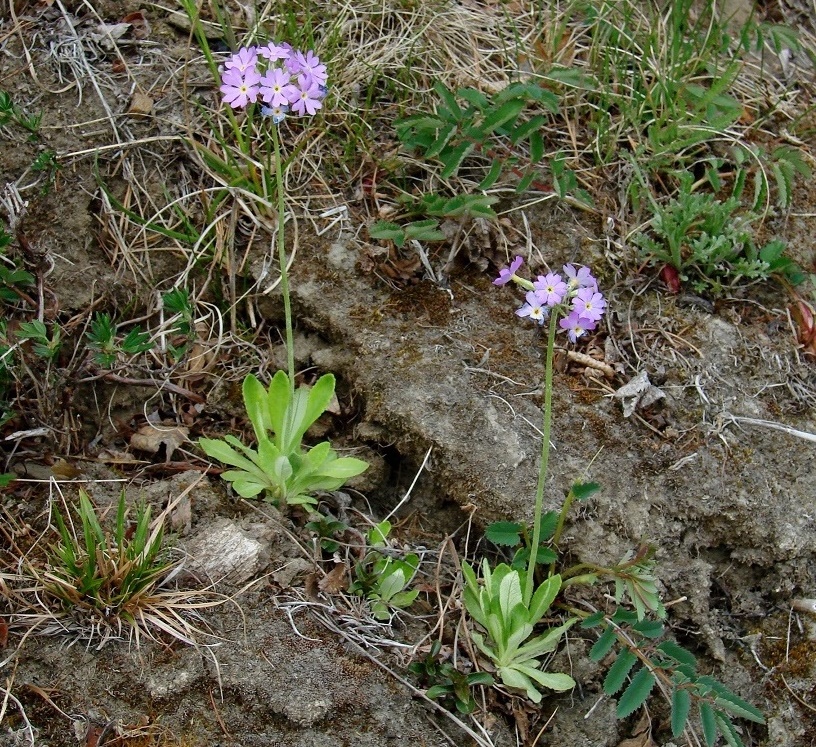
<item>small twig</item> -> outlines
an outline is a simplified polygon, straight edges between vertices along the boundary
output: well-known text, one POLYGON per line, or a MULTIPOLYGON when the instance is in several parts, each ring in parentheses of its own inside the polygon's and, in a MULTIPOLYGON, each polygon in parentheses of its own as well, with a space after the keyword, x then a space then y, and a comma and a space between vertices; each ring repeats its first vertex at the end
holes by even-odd
POLYGON ((428 448, 428 449, 421 465, 411 484, 403 497, 385 518, 384 520, 389 520, 409 499, 422 471, 425 467, 432 452, 433 445, 428 448))
POLYGON ((721 419, 735 423, 743 423, 781 431, 790 435, 794 436, 816 443, 816 435, 805 431, 801 431, 786 425, 772 421, 739 416, 735 416, 726 412, 720 414, 721 419))
POLYGON ((162 382, 151 379, 137 379, 126 377, 113 373, 105 373, 100 375, 80 380, 80 383, 102 379, 116 383, 137 386, 154 387, 161 391, 164 390, 184 397, 198 404, 204 404, 207 400, 203 396, 184 388, 170 382, 162 382))
POLYGON ((571 350, 567 350, 567 358, 587 367, 593 368, 602 372, 606 377, 611 379, 615 377, 615 371, 610 365, 603 361, 598 360, 586 354, 571 350))

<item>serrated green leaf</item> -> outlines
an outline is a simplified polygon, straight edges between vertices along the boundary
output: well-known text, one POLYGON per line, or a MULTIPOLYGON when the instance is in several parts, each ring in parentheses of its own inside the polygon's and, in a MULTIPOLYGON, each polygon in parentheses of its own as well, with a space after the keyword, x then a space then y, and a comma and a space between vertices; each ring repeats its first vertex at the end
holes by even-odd
POLYGON ((601 489, 601 485, 595 482, 579 483, 575 482, 572 487, 571 491, 577 500, 585 500, 601 489))
POLYGON ((615 661, 611 667, 604 680, 603 687, 604 692, 608 695, 613 695, 619 691, 623 685, 630 671, 638 660, 636 656, 628 649, 623 649, 619 653, 615 661))
POLYGON ((540 522, 540 541, 548 541, 553 535, 557 526, 559 517, 559 512, 553 511, 547 511, 542 516, 540 522))
POLYGON ((526 138, 532 133, 541 129, 546 123, 546 119, 543 115, 538 115, 525 122, 515 127, 510 134, 510 139, 513 144, 517 144, 522 140, 526 138))
POLYGON ((530 146, 530 159, 533 164, 535 164, 541 161, 544 155, 544 150, 545 148, 543 138, 540 131, 535 131, 530 134, 529 140, 530 146))
POLYGON ((581 627, 585 629, 589 629, 598 625, 603 621, 605 616, 601 610, 597 612, 582 620, 581 627))
POLYGON ((727 715, 719 711, 715 711, 715 717, 716 723, 727 744, 731 747, 745 747, 741 739, 727 715))
POLYGON ((716 740, 717 732, 716 720, 714 712, 709 703, 702 701, 699 705, 699 711, 704 739, 707 747, 713 747, 716 740))
POLYGON ((521 539, 522 524, 515 522, 510 522, 503 521, 496 522, 488 526, 485 531, 485 537, 490 541, 495 544, 503 546, 515 546, 519 544, 521 539))
POLYGON ((440 129, 436 138, 427 149, 424 156, 429 159, 437 157, 446 146, 456 131, 457 127, 455 123, 449 123, 440 129))
POLYGON ((438 227, 439 223, 434 219, 419 221, 415 221, 406 225, 404 228, 406 238, 422 241, 439 241, 447 239, 445 235, 438 227))
POLYGON ((467 142, 462 142, 447 153, 440 155, 439 159, 445 165, 440 175, 441 179, 446 179, 452 176, 458 169, 462 162, 473 149, 475 143, 467 142))
POLYGON ((679 737, 683 732, 689 713, 691 702, 690 692, 684 688, 677 688, 672 692, 671 711, 671 727, 672 733, 675 738, 679 737))
POLYGON ((777 205, 782 208, 788 207, 790 203, 791 182, 787 171, 783 168, 782 163, 772 163, 771 168, 774 175, 776 183, 778 196, 777 197, 777 205))
POLYGON ((617 640, 616 631, 612 626, 608 626, 604 632, 591 648, 589 656, 592 661, 599 661, 605 657, 611 650, 617 640))
POLYGON ((714 704, 723 710, 751 721, 762 724, 766 723, 762 713, 752 705, 729 691, 723 687, 718 693, 714 704))
POLYGON ((458 104, 454 95, 441 81, 438 80, 434 82, 433 89, 442 100, 444 106, 456 120, 461 118, 462 112, 458 104))
POLYGON ((484 179, 480 183, 477 188, 479 190, 486 190, 492 187, 498 179, 502 172, 503 164, 499 159, 494 159, 491 165, 491 167, 484 179))
POLYGON ((393 241, 396 246, 400 248, 405 245, 406 238, 404 229, 399 225, 394 223, 383 221, 379 221, 368 228, 370 238, 389 240, 393 241))
POLYGON ((634 677, 620 699, 616 710, 616 714, 619 719, 624 719, 644 704, 657 680, 648 667, 643 666, 634 677))
POLYGON ((511 99, 499 107, 487 116, 481 125, 481 129, 487 133, 492 132, 499 128, 516 119, 524 107, 526 103, 523 99, 511 99))
POLYGON ((456 95, 467 102, 480 111, 486 108, 490 103, 488 98, 481 92, 473 88, 461 88, 457 90, 456 95))
POLYGON ((642 635, 647 638, 654 639, 660 637, 664 631, 664 627, 661 621, 655 620, 651 620, 645 619, 633 625, 633 629, 642 635))
POLYGON ((664 641, 657 646, 657 650, 681 664, 683 664, 695 670, 697 665, 697 661, 693 654, 673 641, 664 641))

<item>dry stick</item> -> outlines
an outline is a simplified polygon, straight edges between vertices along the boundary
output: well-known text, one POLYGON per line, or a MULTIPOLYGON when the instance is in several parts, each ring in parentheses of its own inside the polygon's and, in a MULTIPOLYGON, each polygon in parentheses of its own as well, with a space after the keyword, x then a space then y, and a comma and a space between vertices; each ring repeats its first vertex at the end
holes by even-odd
POLYGON ((150 379, 137 379, 124 377, 114 373, 107 373, 97 376, 91 377, 80 380, 81 383, 102 379, 116 383, 136 386, 155 387, 160 391, 164 390, 184 397, 198 404, 204 404, 207 400, 203 396, 191 391, 170 382, 161 382, 150 379))

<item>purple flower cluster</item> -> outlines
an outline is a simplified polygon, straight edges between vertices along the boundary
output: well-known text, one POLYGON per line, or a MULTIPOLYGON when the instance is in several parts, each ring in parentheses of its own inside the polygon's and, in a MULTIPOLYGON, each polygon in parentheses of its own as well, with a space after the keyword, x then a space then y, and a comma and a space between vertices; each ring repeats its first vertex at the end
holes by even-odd
POLYGON ((226 61, 223 67, 221 91, 225 102, 235 109, 241 109, 260 100, 262 115, 272 116, 274 123, 279 123, 291 109, 301 115, 314 115, 322 106, 322 101, 326 94, 327 68, 313 51, 300 52, 287 43, 270 43, 264 46, 243 47, 226 61))
POLYGON ((541 324, 548 318, 551 310, 556 309, 562 316, 558 325, 566 331, 571 342, 575 343, 585 332, 594 330, 606 308, 606 301, 598 289, 597 282, 588 267, 569 264, 563 266, 563 275, 551 272, 531 282, 515 274, 524 261, 517 255, 508 268, 501 269, 499 276, 492 282, 497 285, 504 285, 512 280, 527 290, 524 305, 515 312, 520 317, 527 317, 541 324))

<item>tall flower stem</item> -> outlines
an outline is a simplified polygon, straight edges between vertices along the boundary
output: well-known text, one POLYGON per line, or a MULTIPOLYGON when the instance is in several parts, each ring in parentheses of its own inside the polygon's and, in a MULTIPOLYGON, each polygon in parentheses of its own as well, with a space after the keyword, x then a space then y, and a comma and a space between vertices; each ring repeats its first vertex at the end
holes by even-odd
POLYGON ((274 152, 278 216, 277 247, 281 276, 281 290, 284 304, 285 322, 285 339, 287 355, 287 370, 289 381, 290 394, 294 397, 295 384, 294 347, 291 302, 288 277, 284 230, 285 211, 281 155, 277 124, 271 127, 274 152))
POLYGON ((557 311, 553 307, 549 320, 546 362, 545 377, 543 419, 543 439, 535 501, 533 535, 523 597, 525 605, 529 606, 533 593, 535 570, 540 539, 544 491, 548 470, 552 409, 553 369, 554 346, 557 327, 557 311))

